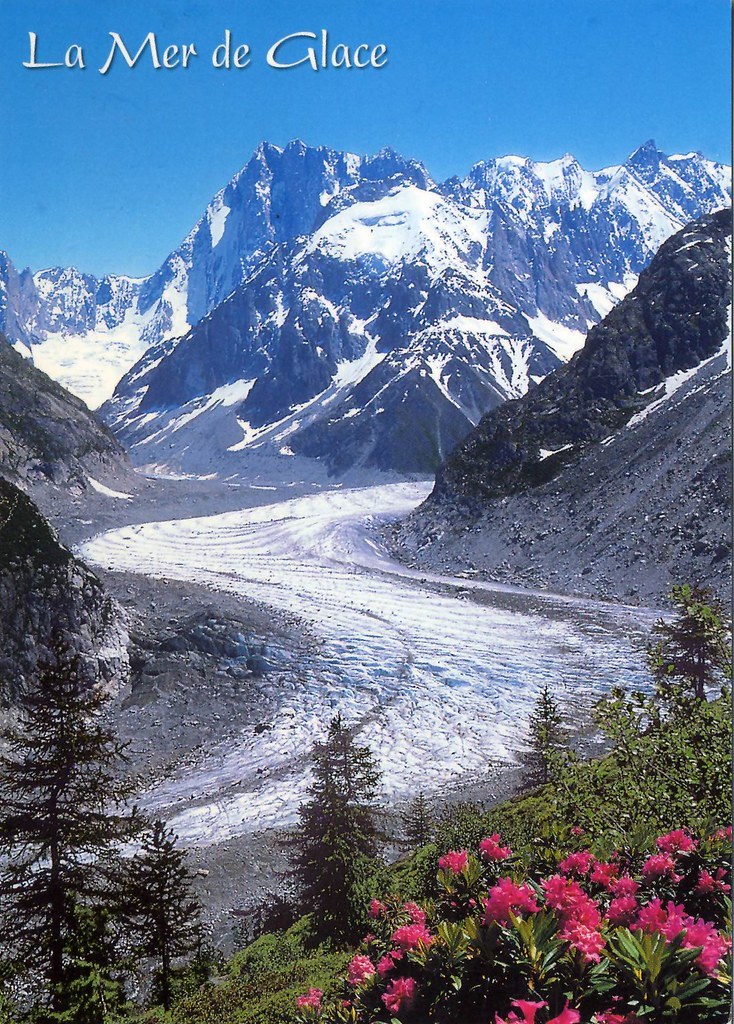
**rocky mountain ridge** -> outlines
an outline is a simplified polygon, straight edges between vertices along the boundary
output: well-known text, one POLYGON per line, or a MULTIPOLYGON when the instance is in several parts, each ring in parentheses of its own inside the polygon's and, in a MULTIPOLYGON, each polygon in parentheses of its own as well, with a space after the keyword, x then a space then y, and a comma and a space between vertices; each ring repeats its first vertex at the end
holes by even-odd
POLYGON ((183 338, 154 345, 121 382, 102 414, 127 443, 136 462, 188 472, 237 474, 244 454, 265 453, 281 458, 296 454, 319 460, 333 475, 361 469, 430 474, 487 410, 523 394, 582 345, 587 330, 624 295, 657 246, 691 211, 726 200, 726 183, 715 167, 697 156, 665 158, 649 143, 621 166, 592 175, 570 157, 547 165, 510 157, 476 168, 467 180, 436 187, 400 175, 386 182, 364 182, 339 191, 324 207, 312 233, 276 245, 237 289, 183 338))
POLYGON ((491 412, 440 469, 431 498, 394 532, 393 541, 400 556, 425 568, 449 565, 504 581, 630 600, 660 600, 676 580, 703 581, 726 595, 731 587, 730 493, 731 483, 731 209, 697 220, 667 241, 641 277, 637 286, 588 336, 586 346, 564 367, 523 398, 491 412))
POLYGON ((95 404, 133 363, 102 412, 131 448, 136 462, 186 473, 236 474, 252 451, 282 458, 295 453, 320 460, 330 474, 358 470, 431 473, 487 410, 520 395, 582 346, 586 331, 624 295, 664 239, 691 218, 729 202, 729 170, 696 154, 666 157, 650 141, 617 166, 589 173, 571 155, 544 164, 514 155, 479 164, 464 178, 436 184, 423 166, 388 150, 367 158, 293 142, 283 149, 265 144, 212 201, 198 224, 155 274, 137 281, 123 276, 97 280, 69 268, 17 275, 7 259, 0 266, 0 316, 17 346, 31 346, 37 363, 95 404))

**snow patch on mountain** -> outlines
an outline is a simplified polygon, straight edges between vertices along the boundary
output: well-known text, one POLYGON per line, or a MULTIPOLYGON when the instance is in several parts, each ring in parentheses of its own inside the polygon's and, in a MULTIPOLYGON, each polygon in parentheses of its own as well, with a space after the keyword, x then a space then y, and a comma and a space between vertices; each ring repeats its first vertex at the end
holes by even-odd
POLYGON ((381 261, 386 265, 424 258, 434 272, 438 273, 454 265, 458 253, 477 261, 486 247, 486 216, 475 211, 459 209, 436 193, 427 192, 412 185, 393 191, 379 200, 355 204, 336 214, 314 233, 306 251, 310 253, 319 251, 330 258, 348 262, 369 259, 381 261))
POLYGON ((566 326, 561 323, 555 323, 546 316, 540 312, 534 317, 526 317, 533 335, 542 341, 563 361, 567 361, 584 346, 587 333, 566 326))

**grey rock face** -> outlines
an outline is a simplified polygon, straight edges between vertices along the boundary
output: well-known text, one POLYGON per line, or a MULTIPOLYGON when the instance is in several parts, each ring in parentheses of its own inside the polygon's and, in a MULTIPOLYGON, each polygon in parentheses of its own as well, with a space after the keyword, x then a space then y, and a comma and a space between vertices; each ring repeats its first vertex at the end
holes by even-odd
POLYGON ((10 482, 0 477, 0 701, 6 705, 13 702, 26 688, 43 659, 49 656, 49 645, 53 635, 59 637, 79 653, 90 682, 98 682, 115 689, 126 683, 128 675, 127 634, 119 607, 106 593, 98 578, 61 545, 51 527, 30 499, 10 482))
POLYGON ((89 474, 104 477, 110 473, 129 472, 129 463, 125 451, 106 426, 93 415, 82 402, 38 370, 10 346, 7 340, 0 334, 0 474, 21 482, 50 482, 56 484, 86 487, 89 474))

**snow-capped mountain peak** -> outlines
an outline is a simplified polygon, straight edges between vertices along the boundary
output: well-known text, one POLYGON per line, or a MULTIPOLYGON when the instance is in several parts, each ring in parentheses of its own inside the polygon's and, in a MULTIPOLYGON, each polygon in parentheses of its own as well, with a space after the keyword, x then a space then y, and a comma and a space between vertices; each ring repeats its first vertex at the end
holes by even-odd
POLYGON ((383 197, 373 201, 358 202, 339 211, 311 236, 306 250, 309 254, 320 252, 332 259, 348 262, 369 260, 387 267, 402 261, 422 260, 436 273, 455 265, 458 258, 475 264, 480 261, 486 247, 487 235, 487 219, 484 213, 456 206, 436 192, 426 191, 414 185, 407 185, 393 189, 383 197))
POLYGON ((424 166, 387 148, 366 158, 296 141, 282 147, 262 142, 242 169, 215 195, 199 221, 155 273, 139 281, 119 275, 98 279, 70 268, 18 273, 7 258, 0 257, 0 325, 17 345, 31 347, 38 364, 95 405, 122 379, 103 413, 132 445, 140 461, 175 464, 187 471, 236 470, 243 453, 259 446, 322 457, 334 471, 358 465, 429 471, 490 407, 521 394, 581 347, 587 331, 626 294, 665 238, 695 217, 729 203, 729 169, 695 153, 668 157, 648 141, 621 164, 588 171, 570 153, 549 162, 511 155, 479 163, 463 178, 436 184, 424 166))

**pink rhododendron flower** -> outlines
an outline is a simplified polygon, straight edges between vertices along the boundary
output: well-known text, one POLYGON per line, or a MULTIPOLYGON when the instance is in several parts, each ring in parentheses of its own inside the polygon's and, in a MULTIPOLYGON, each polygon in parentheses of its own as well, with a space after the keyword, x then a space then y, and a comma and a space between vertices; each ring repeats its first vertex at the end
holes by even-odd
POLYGON ((426 918, 426 913, 422 908, 412 901, 404 903, 403 908, 410 918, 412 923, 425 925, 427 917, 426 918))
POLYGON ((615 864, 604 862, 597 862, 592 871, 590 877, 590 881, 601 886, 609 891, 617 880, 618 872, 618 868, 615 864))
POLYGON ((718 963, 725 954, 730 945, 730 940, 720 935, 713 923, 694 918, 686 914, 684 907, 669 901, 666 908, 662 907, 660 900, 655 900, 641 910, 634 928, 650 932, 657 932, 665 936, 669 942, 684 932, 683 947, 689 949, 701 947, 701 952, 695 962, 705 974, 713 974, 718 963))
POLYGON ((731 891, 731 886, 723 880, 726 874, 724 868, 719 868, 713 877, 706 869, 701 869, 696 887, 696 891, 700 894, 719 892, 727 893, 731 891))
POLYGON ((523 1024, 534 1024, 535 1018, 538 1010, 547 1006, 546 1001, 534 1001, 517 999, 512 1001, 512 1005, 518 1008, 523 1015, 523 1024))
POLYGON ((382 1002, 390 1012, 397 1013, 410 1007, 414 1000, 417 992, 417 988, 415 980, 411 978, 397 978, 390 982, 385 992, 382 997, 382 1002))
POLYGON ((608 1011, 606 1012, 598 1013, 595 1018, 598 1024, 625 1024, 625 1015, 617 1013, 613 1011, 608 1011))
POLYGON ((600 954, 605 945, 605 940, 599 931, 594 927, 569 919, 559 932, 559 937, 567 942, 581 953, 585 961, 598 963, 601 959, 600 954))
POLYGON ((311 988, 306 995, 299 996, 296 1000, 296 1006, 299 1008, 306 1008, 319 1009, 320 1007, 323 996, 323 992, 320 990, 315 988, 311 988))
POLYGON ((670 941, 685 930, 687 922, 694 920, 687 915, 683 905, 676 905, 670 900, 665 909, 666 920, 658 930, 670 941))
POLYGON ((395 962, 390 954, 386 954, 377 962, 377 973, 382 978, 386 977, 394 968, 395 962))
POLYGON ((727 826, 726 828, 722 828, 717 830, 711 838, 715 841, 728 840, 730 843, 732 839, 732 826, 727 826))
POLYGON ((549 1020, 546 1024, 579 1024, 581 1018, 579 1012, 569 1007, 568 1002, 559 1015, 549 1020))
POLYGON ((698 844, 696 840, 692 838, 686 830, 682 829, 678 829, 672 831, 665 835, 659 837, 656 842, 658 849, 665 853, 672 854, 691 852, 697 848, 698 844))
POLYGON ((680 877, 675 873, 675 864, 670 854, 666 853, 650 855, 645 862, 641 870, 641 874, 644 880, 648 882, 660 878, 667 877, 675 882, 680 881, 680 877))
POLYGON ((501 1018, 497 1012, 495 1015, 495 1024, 534 1024, 536 1015, 539 1009, 546 1007, 547 1003, 543 1001, 533 1001, 516 999, 512 1001, 512 1006, 518 1008, 523 1017, 521 1017, 512 1009, 509 1015, 506 1019, 501 1018))
POLYGON ((510 912, 526 911, 532 913, 540 911, 533 890, 526 884, 518 885, 509 878, 501 878, 490 890, 488 899, 484 901, 484 923, 489 924, 493 922, 504 924, 508 922, 510 912))
POLYGON ((440 858, 438 862, 438 867, 442 870, 448 871, 454 874, 460 874, 468 865, 468 854, 465 849, 460 851, 450 851, 440 858))
POLYGON ((696 920, 689 919, 683 944, 685 948, 703 947, 695 962, 703 972, 709 975, 713 975, 719 962, 725 955, 727 950, 731 944, 728 939, 720 935, 713 924, 700 919, 696 920))
POLYGON ((580 877, 586 875, 596 860, 588 851, 580 851, 567 856, 558 866, 559 872, 563 874, 572 874, 580 877))
POLYGON ((598 904, 587 895, 576 881, 564 878, 559 875, 554 875, 542 883, 548 905, 557 912, 563 924, 567 919, 590 928, 597 928, 601 920, 598 904))
POLYGON ((370 959, 366 956, 357 954, 353 958, 350 963, 348 969, 348 983, 353 986, 358 986, 362 984, 376 973, 376 968, 370 959))
POLYGON ((667 916, 660 899, 653 899, 645 906, 640 909, 637 920, 633 926, 633 930, 643 930, 648 932, 661 931, 667 920, 667 916))
POLYGON ((580 837, 585 834, 584 829, 576 825, 577 826, 572 826, 570 830, 572 835, 576 837, 580 837))
POLYGON ((508 859, 512 854, 512 850, 508 847, 504 847, 500 845, 500 833, 495 833, 490 836, 482 840, 479 845, 480 854, 485 861, 500 861, 508 859))
POLYGON ((554 910, 562 910, 573 905, 584 898, 585 894, 577 882, 555 874, 541 883, 548 905, 554 910))
POLYGON ((634 920, 639 908, 637 901, 634 896, 623 896, 616 897, 610 902, 606 917, 613 926, 628 925, 634 920))
POLYGON ((376 899, 372 899, 368 913, 371 918, 376 919, 384 915, 387 910, 386 906, 380 901, 376 899))
POLYGON ((639 883, 628 875, 622 875, 619 879, 612 884, 611 889, 612 894, 617 897, 635 896, 640 888, 639 883))
POLYGON ((403 925, 396 929, 392 936, 392 941, 403 950, 408 951, 417 948, 421 943, 427 947, 432 943, 433 938, 425 926, 420 924, 403 925))
POLYGON ((385 954, 380 960, 377 965, 377 973, 384 978, 394 968, 396 963, 402 959, 404 954, 402 949, 394 949, 385 954))

